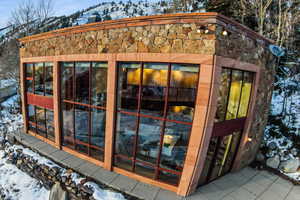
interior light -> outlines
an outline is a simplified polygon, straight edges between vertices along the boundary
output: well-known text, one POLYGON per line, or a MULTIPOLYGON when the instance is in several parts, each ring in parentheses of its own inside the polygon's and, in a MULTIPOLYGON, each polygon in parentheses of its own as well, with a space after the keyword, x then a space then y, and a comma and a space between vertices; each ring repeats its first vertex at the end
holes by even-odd
POLYGON ((252 138, 248 137, 247 141, 250 142, 252 141, 252 138))

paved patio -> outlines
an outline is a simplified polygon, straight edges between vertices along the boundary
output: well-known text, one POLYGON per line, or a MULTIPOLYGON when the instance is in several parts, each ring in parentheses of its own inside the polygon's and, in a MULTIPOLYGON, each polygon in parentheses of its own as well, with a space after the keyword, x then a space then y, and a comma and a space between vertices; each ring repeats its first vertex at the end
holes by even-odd
POLYGON ((102 183, 108 186, 145 200, 300 200, 300 186, 295 186, 291 183, 281 178, 266 171, 259 171, 248 167, 238 172, 229 174, 209 184, 198 189, 198 191, 189 197, 183 198, 173 193, 148 184, 142 183, 119 174, 105 170, 100 167, 65 152, 57 149, 46 143, 32 136, 25 134, 20 135, 17 140, 24 145, 36 150, 41 154, 51 159, 60 164, 73 169, 86 176, 91 177, 97 181, 102 183))

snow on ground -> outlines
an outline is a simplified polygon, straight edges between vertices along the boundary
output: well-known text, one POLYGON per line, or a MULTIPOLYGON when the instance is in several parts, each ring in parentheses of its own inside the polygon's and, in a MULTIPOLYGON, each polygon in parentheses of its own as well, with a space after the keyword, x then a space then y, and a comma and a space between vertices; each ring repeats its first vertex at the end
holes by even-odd
MULTIPOLYGON (((297 147, 300 143, 294 138, 300 136, 300 88, 299 84, 300 78, 300 74, 295 74, 297 75, 291 77, 285 78, 280 78, 274 85, 281 89, 276 89, 273 93, 270 111, 271 116, 276 120, 267 126, 265 130, 263 145, 263 147, 268 147, 268 150, 265 155, 267 158, 271 158, 275 156, 275 155, 279 155, 281 161, 285 161, 293 159, 299 159, 300 151, 297 147), (276 121, 282 121, 282 125, 276 121), (282 114, 285 108, 286 113, 282 114), (295 131, 288 131, 293 129, 295 131), (294 91, 291 93, 292 89, 294 91)), ((281 173, 297 181, 300 181, 300 169, 295 173, 286 173, 280 170, 281 173)))
MULTIPOLYGON (((67 170, 56 164, 50 160, 36 153, 31 150, 20 145, 14 145, 9 147, 5 150, 0 150, 0 198, 1 200, 1 195, 5 195, 4 200, 45 200, 49 198, 49 191, 44 188, 39 182, 39 181, 31 177, 17 168, 16 166, 7 162, 7 158, 4 158, 5 151, 12 151, 16 152, 16 150, 21 149, 23 153, 31 157, 36 160, 38 164, 48 166, 52 168, 57 166, 61 171, 63 175, 67 176, 67 170)), ((21 127, 23 122, 21 114, 17 112, 15 107, 19 97, 18 95, 12 97, 1 103, 3 110, 1 110, 2 118, 0 125, 0 128, 4 126, 10 131, 14 131, 21 127)), ((120 193, 114 192, 110 190, 100 188, 96 183, 92 182, 88 182, 84 184, 93 189, 94 192, 93 197, 97 200, 125 200, 125 197, 120 193)), ((78 174, 72 171, 71 176, 73 181, 78 185, 84 178, 78 174)), ((3 139, 0 135, 0 141, 3 141, 3 139)))
POLYGON ((0 110, 0 131, 4 129, 7 129, 8 132, 13 132, 19 129, 23 126, 23 122, 22 115, 18 112, 20 108, 19 107, 18 103, 19 95, 16 95, 12 97, 1 103, 2 110, 0 110))
POLYGON ((48 200, 49 196, 49 192, 43 187, 41 185, 36 179, 32 178, 28 175, 17 168, 15 165, 6 163, 7 159, 3 157, 5 151, 0 151, 0 196, 5 195, 4 199, 15 200, 48 200))
POLYGON ((1 80, 0 81, 0 88, 4 88, 12 85, 16 85, 17 84, 15 80, 13 79, 3 79, 1 80))

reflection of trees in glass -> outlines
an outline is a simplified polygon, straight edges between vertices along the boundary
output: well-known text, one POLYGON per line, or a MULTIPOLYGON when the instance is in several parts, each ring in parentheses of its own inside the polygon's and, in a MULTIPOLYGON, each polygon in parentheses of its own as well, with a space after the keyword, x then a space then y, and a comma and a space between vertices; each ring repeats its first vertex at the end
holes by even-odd
POLYGON ((217 103, 217 110, 215 119, 217 123, 225 120, 229 120, 244 117, 246 117, 248 109, 252 87, 253 77, 253 73, 244 71, 237 70, 233 70, 228 68, 223 68, 222 71, 217 103))
POLYGON ((75 76, 76 86, 75 84, 76 92, 76 102, 85 103, 85 104, 89 104, 89 85, 90 87, 89 80, 89 72, 90 64, 89 62, 85 62, 81 63, 77 62, 75 65, 75 76))
POLYGON ((70 147, 81 153, 86 154, 96 159, 103 161, 104 157, 105 136, 106 104, 107 82, 107 63, 97 62, 66 62, 61 64, 62 98, 63 120, 63 145, 70 147), (75 89, 75 95, 72 93, 75 89))
POLYGON ((231 70, 226 68, 223 68, 221 74, 221 78, 220 85, 218 93, 217 106, 216 118, 215 118, 218 123, 218 121, 222 121, 226 118, 225 117, 227 106, 227 101, 229 92, 230 82, 231 70))
POLYGON ((43 63, 39 63, 35 64, 35 71, 34 78, 35 90, 35 94, 42 95, 44 95, 44 70, 43 63))
POLYGON ((118 111, 116 135, 115 156, 115 165, 124 169, 129 170, 144 176, 154 178, 174 185, 178 184, 179 178, 183 168, 193 118, 198 80, 199 66, 188 64, 152 63, 122 63, 119 65, 118 84, 118 111))

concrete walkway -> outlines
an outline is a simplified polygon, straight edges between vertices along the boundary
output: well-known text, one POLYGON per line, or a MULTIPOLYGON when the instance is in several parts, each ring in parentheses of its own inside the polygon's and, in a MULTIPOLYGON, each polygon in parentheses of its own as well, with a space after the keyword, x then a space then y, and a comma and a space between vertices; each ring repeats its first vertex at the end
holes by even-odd
POLYGON ((22 134, 21 137, 17 137, 17 140, 24 145, 36 150, 45 156, 64 166, 71 168, 86 176, 91 177, 97 181, 112 188, 119 190, 136 197, 147 200, 300 200, 300 186, 295 186, 291 183, 281 178, 266 171, 258 171, 248 167, 238 172, 229 174, 213 182, 198 189, 198 191, 191 196, 183 198, 173 193, 148 184, 142 183, 119 174, 105 170, 100 167, 65 152, 57 149, 46 143, 32 136, 26 134, 22 134))

